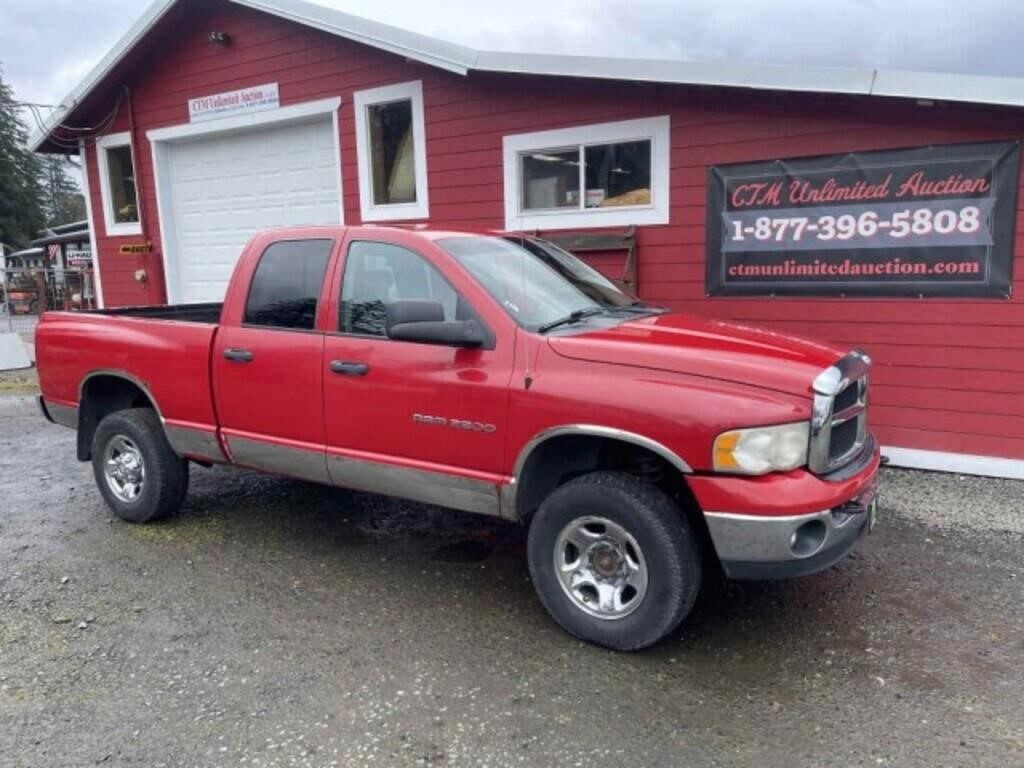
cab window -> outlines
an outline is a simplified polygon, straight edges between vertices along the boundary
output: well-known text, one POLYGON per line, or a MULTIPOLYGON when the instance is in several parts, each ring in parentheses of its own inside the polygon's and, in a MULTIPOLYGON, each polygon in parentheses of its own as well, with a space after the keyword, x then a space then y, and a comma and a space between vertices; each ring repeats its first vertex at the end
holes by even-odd
POLYGON ((281 241, 270 245, 263 253, 252 279, 244 317, 244 324, 284 329, 311 330, 315 327, 316 310, 333 241, 328 239, 281 241))
POLYGON ((366 241, 358 241, 351 244, 346 258, 339 311, 339 330, 344 333, 382 337, 386 335, 386 304, 405 299, 425 299, 440 302, 444 308, 446 320, 468 319, 472 314, 468 307, 437 269, 419 254, 402 247, 386 243, 366 241))

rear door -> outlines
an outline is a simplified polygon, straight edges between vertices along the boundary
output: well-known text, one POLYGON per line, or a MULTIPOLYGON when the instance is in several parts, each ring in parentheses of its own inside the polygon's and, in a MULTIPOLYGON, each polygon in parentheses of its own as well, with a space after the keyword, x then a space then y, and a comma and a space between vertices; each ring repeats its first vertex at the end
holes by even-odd
MULTIPOLYGON (((237 309, 237 318, 226 318, 214 344, 212 364, 215 402, 223 436, 234 463, 256 469, 321 482, 328 482, 325 461, 325 437, 322 399, 324 334, 318 328, 317 317, 324 311, 321 303, 327 266, 335 243, 330 237, 275 241, 265 246, 252 272, 247 296, 237 309)), ((235 280, 246 280, 245 271, 236 274, 235 280)))

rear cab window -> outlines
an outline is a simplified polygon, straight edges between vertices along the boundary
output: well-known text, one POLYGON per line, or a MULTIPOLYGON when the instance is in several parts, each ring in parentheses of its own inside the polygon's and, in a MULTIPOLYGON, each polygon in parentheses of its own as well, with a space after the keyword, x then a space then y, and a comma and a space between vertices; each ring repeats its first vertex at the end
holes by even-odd
POLYGON ((251 281, 243 319, 243 325, 290 330, 314 330, 317 308, 333 243, 332 239, 307 239, 272 243, 264 250, 251 281))

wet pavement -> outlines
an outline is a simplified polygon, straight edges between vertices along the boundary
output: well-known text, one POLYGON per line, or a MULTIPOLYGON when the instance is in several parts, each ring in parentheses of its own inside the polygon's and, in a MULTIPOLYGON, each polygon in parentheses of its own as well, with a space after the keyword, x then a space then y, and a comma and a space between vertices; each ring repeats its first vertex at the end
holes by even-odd
POLYGON ((994 504, 1004 520, 1024 515, 1024 483, 1001 483, 998 493, 979 493, 990 481, 888 471, 893 496, 882 504, 882 525, 847 562, 824 574, 790 583, 713 585, 675 637, 647 652, 625 655, 589 647, 564 634, 543 612, 528 580, 522 531, 499 521, 226 469, 195 469, 183 515, 155 525, 137 527, 112 520, 92 483, 91 468, 74 460, 74 433, 42 423, 30 398, 2 395, 0 413, 0 766, 612 766, 914 766, 1024 766, 1024 539, 1015 525, 988 526, 980 503, 994 504), (973 508, 968 520, 914 513, 917 493, 939 509, 973 508))

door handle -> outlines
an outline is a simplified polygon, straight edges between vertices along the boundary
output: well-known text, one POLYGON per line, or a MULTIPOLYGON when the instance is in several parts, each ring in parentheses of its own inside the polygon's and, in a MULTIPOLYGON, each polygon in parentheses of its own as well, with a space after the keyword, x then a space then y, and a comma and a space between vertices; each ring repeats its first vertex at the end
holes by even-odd
POLYGON ((235 348, 226 348, 223 354, 226 359, 233 362, 247 363, 253 361, 253 355, 251 351, 245 349, 235 348))
POLYGON ((332 360, 330 363, 330 369, 333 373, 352 376, 365 376, 369 370, 369 365, 365 363, 332 360))

